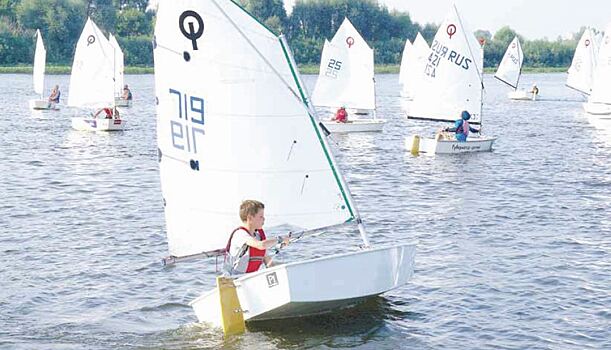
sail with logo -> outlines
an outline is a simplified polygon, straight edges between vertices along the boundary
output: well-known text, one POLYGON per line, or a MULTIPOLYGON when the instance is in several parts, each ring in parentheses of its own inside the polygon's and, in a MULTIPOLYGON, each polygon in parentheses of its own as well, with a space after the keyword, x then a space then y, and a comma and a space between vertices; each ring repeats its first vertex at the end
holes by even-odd
POLYGON ((36 34, 37 38, 34 58, 33 73, 33 82, 34 92, 38 94, 40 98, 29 100, 29 105, 31 109, 40 110, 57 109, 56 105, 51 103, 43 97, 44 89, 45 72, 46 64, 46 51, 40 30, 37 30, 36 34))
POLYGON ((483 87, 482 72, 479 68, 479 63, 482 59, 482 54, 479 42, 461 18, 455 5, 438 30, 432 43, 427 61, 420 65, 420 85, 415 94, 408 112, 408 118, 437 121, 453 121, 458 118, 462 110, 468 110, 472 117, 471 123, 476 124, 480 123, 483 87))
POLYGON ((586 28, 583 33, 577 45, 572 61, 571 65, 568 70, 568 74, 566 84, 567 86, 580 92, 586 95, 590 95, 594 78, 594 73, 597 63, 597 59, 599 44, 599 40, 596 39, 593 30, 590 28, 586 28))
MULTIPOLYGON (((114 109, 114 89, 115 63, 114 48, 94 22, 88 18, 77 44, 71 73, 69 90, 68 105, 77 108, 82 112, 90 113, 103 108, 114 109)), ((77 130, 96 131, 104 131, 121 130, 126 122, 116 115, 110 118, 100 117, 96 118, 92 115, 72 118, 72 127, 77 130)))
MULTIPOLYGON (((282 228, 292 227, 294 243, 314 232, 331 231, 340 226, 355 231, 355 241, 359 231, 364 249, 354 248, 342 254, 282 264, 255 272, 231 277, 229 282, 236 287, 231 301, 239 303, 234 309, 246 321, 293 317, 332 311, 405 284, 413 272, 414 245, 394 242, 392 247, 372 248, 357 209, 316 118, 286 40, 277 36, 234 2, 227 0, 194 1, 182 0, 159 3, 154 38, 154 55, 160 178, 165 212, 167 238, 170 256, 163 262, 173 263, 188 259, 222 254, 233 229, 239 226, 238 207, 244 199, 256 199, 265 203, 267 236, 275 231, 286 235, 282 228)), ((219 287, 203 294, 191 303, 199 320, 225 327, 224 311, 228 303, 221 281, 219 287)))
POLYGON ((330 42, 325 41, 322 53, 319 74, 312 96, 312 102, 315 106, 331 108, 333 113, 340 107, 345 107, 354 115, 365 115, 372 114, 374 118, 350 118, 348 123, 342 123, 324 118, 323 122, 326 128, 333 132, 381 131, 386 120, 376 118, 375 84, 374 77, 374 53, 350 21, 346 17, 330 42))
MULTIPOLYGON (((407 114, 409 119, 415 119, 435 121, 453 122, 461 117, 462 111, 467 111, 470 115, 469 124, 481 124, 483 84, 483 73, 481 69, 483 58, 483 53, 480 43, 465 23, 454 5, 437 32, 432 43, 427 60, 420 65, 420 74, 419 87, 415 91, 414 98, 408 107, 407 114)), ((489 151, 495 138, 489 137, 477 137, 469 136, 467 142, 459 142, 449 136, 441 138, 437 136, 433 139, 416 135, 406 138, 406 147, 414 153, 424 152, 429 154, 489 151)))
POLYGON ((421 73, 420 69, 425 66, 425 63, 429 55, 430 50, 429 46, 419 31, 412 45, 411 43, 408 51, 404 50, 400 70, 400 82, 402 85, 401 96, 411 100, 415 92, 419 87, 419 81, 421 73))
POLYGON ((523 62, 523 53, 520 42, 517 35, 509 44, 505 53, 494 76, 495 78, 511 87, 515 91, 511 91, 508 95, 509 99, 522 100, 531 100, 533 97, 532 93, 524 90, 519 90, 518 88, 523 62))
POLYGON ((594 72, 591 93, 586 104, 584 104, 584 109, 587 113, 595 115, 611 115, 611 23, 609 23, 605 29, 605 33, 598 51, 596 66, 594 72))

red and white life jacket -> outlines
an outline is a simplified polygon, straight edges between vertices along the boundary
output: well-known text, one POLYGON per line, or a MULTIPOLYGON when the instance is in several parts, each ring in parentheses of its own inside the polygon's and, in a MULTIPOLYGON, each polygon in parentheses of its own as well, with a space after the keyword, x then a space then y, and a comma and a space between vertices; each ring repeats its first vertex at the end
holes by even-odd
MULTIPOLYGON (((245 273, 254 272, 258 270, 263 262, 266 253, 266 249, 258 249, 244 244, 240 249, 237 256, 232 256, 230 260, 232 271, 238 273, 245 273)), ((230 255, 231 242, 234 235, 238 230, 243 230, 250 236, 252 236, 246 227, 237 227, 231 234, 226 247, 226 253, 230 255)), ((254 238, 260 241, 266 240, 265 232, 261 229, 256 229, 254 238)))

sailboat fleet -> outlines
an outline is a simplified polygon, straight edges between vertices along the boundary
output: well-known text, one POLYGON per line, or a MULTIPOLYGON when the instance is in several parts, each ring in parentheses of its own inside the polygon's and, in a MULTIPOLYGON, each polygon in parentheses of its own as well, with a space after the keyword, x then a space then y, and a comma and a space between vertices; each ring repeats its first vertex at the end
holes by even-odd
MULTIPOLYGON (((350 306, 407 284, 414 271, 415 243, 397 242, 379 247, 372 244, 356 203, 327 142, 327 133, 382 131, 386 120, 377 118, 373 50, 346 17, 332 39, 324 43, 317 82, 311 96, 302 81, 286 39, 273 33, 233 1, 223 0, 198 1, 180 0, 159 3, 153 41, 160 178, 164 205, 169 256, 163 260, 166 265, 193 258, 223 256, 232 230, 240 225, 236 213, 239 202, 252 197, 264 202, 269 209, 267 230, 288 234, 294 240, 342 228, 351 230, 361 241, 334 255, 280 264, 249 274, 217 276, 217 286, 189 302, 199 320, 225 329, 227 333, 242 329, 245 322, 309 316, 350 306), (330 118, 337 107, 345 107, 352 114, 348 123, 330 118)), ((406 118, 424 122, 452 122, 461 117, 465 133, 469 133, 468 124, 479 126, 477 134, 460 141, 444 130, 432 136, 411 135, 404 140, 406 148, 415 154, 451 154, 491 151, 496 137, 482 135, 483 73, 483 44, 475 37, 454 5, 437 31, 430 47, 419 32, 413 42, 405 42, 399 75, 400 95, 407 103, 406 118)), ((114 35, 107 38, 92 20, 88 18, 76 47, 67 106, 77 109, 80 115, 71 119, 74 130, 119 131, 126 125, 115 108, 132 103, 122 99, 124 55, 114 35), (110 116, 93 116, 91 112, 102 108, 114 111, 110 116)), ((602 38, 587 28, 577 46, 565 85, 589 96, 583 110, 592 115, 611 116, 611 24, 602 38)), ((536 94, 518 89, 524 57, 517 35, 509 44, 494 77, 513 89, 507 96, 515 100, 535 100, 536 94)), ((43 97, 46 52, 40 31, 37 31, 33 76, 33 89, 41 98, 29 102, 32 109, 57 108, 43 97)))

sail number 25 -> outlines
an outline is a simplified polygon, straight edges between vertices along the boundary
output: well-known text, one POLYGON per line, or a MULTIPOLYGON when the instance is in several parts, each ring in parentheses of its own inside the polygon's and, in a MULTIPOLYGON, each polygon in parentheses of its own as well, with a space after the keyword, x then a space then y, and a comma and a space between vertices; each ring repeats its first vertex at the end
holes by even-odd
POLYGON ((337 78, 337 75, 341 69, 342 65, 342 61, 341 61, 334 59, 330 59, 326 69, 325 74, 328 77, 333 78, 337 78))
POLYGON ((197 143, 198 137, 205 135, 204 128, 204 99, 200 97, 190 96, 177 90, 170 88, 168 93, 176 95, 178 104, 178 113, 174 113, 170 121, 171 125, 170 131, 172 139, 172 143, 175 148, 192 153, 197 154, 197 143))

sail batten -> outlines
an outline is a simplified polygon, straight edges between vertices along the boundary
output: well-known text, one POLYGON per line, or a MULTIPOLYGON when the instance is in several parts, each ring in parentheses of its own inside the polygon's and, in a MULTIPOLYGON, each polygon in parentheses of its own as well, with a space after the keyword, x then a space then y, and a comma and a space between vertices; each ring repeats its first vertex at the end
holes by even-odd
POLYGON ((308 230, 331 226, 355 220, 347 189, 336 173, 336 168, 321 137, 316 121, 307 104, 307 96, 281 40, 233 2, 182 0, 160 3, 154 39, 155 81, 158 101, 157 136, 160 153, 160 179, 165 206, 166 230, 170 255, 180 257, 223 248, 232 230, 240 224, 238 209, 242 200, 255 198, 266 205, 266 227, 288 226, 308 230))

